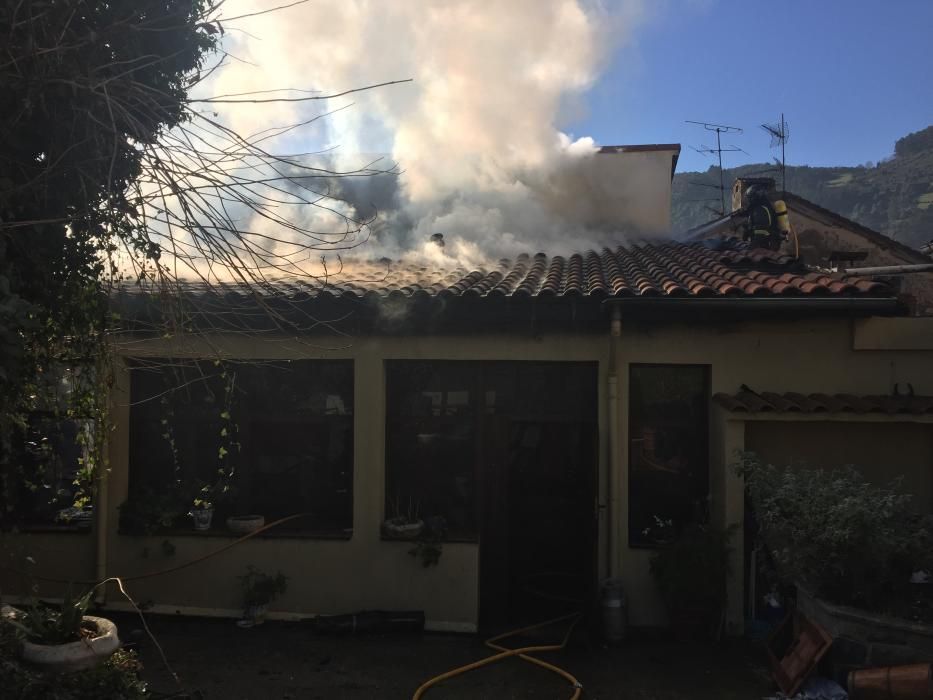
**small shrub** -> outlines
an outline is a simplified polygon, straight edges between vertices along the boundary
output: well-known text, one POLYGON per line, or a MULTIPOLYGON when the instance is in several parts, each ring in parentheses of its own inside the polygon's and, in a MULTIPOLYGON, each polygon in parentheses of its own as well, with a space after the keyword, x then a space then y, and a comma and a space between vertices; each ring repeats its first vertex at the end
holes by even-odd
POLYGON ((18 629, 26 639, 35 643, 49 645, 57 645, 80 640, 84 636, 95 631, 85 627, 83 618, 87 611, 94 588, 75 598, 67 595, 60 606, 54 606, 34 601, 27 610, 19 612, 15 619, 8 619, 6 623, 18 629))
POLYGON ((265 573, 250 564, 247 569, 247 573, 239 578, 242 584, 244 597, 243 602, 244 610, 268 604, 286 591, 288 578, 280 571, 274 576, 265 573))
POLYGON ((745 477, 746 489, 760 528, 761 544, 772 558, 777 574, 786 583, 803 583, 818 596, 833 602, 887 613, 905 589, 912 571, 930 567, 933 562, 933 518, 912 511, 910 495, 900 492, 897 480, 887 487, 872 486, 852 467, 828 470, 779 468, 763 464, 753 455, 744 455, 737 471, 745 477))
POLYGON ((688 611, 705 613, 714 619, 725 606, 727 581, 731 571, 730 564, 731 548, 729 544, 735 530, 734 526, 724 530, 709 525, 693 524, 685 527, 682 532, 655 554, 650 563, 650 570, 672 615, 676 616, 688 611))

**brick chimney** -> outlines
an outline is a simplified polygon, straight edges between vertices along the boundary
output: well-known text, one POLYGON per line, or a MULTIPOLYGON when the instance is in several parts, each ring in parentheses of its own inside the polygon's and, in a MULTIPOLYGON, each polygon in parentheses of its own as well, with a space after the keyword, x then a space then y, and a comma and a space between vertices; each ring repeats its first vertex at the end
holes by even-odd
POLYGON ((772 198, 771 194, 776 190, 776 184, 774 178, 766 177, 746 177, 735 179, 732 189, 732 211, 737 211, 745 206, 744 194, 748 188, 754 185, 763 189, 769 194, 769 198, 772 198))

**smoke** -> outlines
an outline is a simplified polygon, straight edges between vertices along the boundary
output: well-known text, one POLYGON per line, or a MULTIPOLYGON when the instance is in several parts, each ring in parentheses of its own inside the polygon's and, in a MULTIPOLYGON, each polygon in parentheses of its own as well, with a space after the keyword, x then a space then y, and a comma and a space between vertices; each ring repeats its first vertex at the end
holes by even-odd
MULTIPOLYGON (((274 149, 305 153, 310 161, 345 171, 374 162, 369 153, 389 154, 373 166, 398 172, 310 183, 338 199, 326 208, 304 206, 301 224, 319 230, 339 225, 341 216, 374 220, 367 229, 368 240, 355 254, 367 258, 421 258, 429 262, 476 266, 504 256, 539 250, 564 253, 617 240, 623 212, 611 212, 613 198, 593 190, 601 186, 588 176, 597 147, 592 140, 564 134, 560 127, 582 111, 584 95, 597 78, 614 44, 625 40, 642 15, 639 3, 629 2, 610 10, 587 0, 512 0, 492 3, 487 0, 318 0, 227 24, 224 47, 234 57, 207 86, 213 95, 286 88, 279 96, 302 96, 296 89, 327 94, 410 77, 412 81, 326 101, 217 105, 222 118, 241 134, 254 134, 330 112, 329 116, 275 138, 274 149), (434 232, 444 233, 444 248, 429 242, 434 232)), ((230 0, 223 8, 227 17, 249 13, 265 7, 259 0, 230 0)), ((253 229, 269 228, 269 222, 252 221, 253 229)))

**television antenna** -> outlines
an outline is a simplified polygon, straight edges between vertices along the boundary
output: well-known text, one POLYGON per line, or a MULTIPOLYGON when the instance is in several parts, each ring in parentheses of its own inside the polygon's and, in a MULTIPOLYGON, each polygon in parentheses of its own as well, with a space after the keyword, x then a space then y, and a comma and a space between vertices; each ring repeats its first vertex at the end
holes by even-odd
POLYGON ((719 212, 722 217, 726 215, 724 174, 722 164, 722 152, 745 152, 740 148, 731 144, 724 147, 721 142, 723 134, 743 134, 743 129, 739 127, 691 120, 686 120, 686 123, 702 126, 706 131, 715 132, 716 136, 716 147, 702 145, 698 148, 692 147, 696 152, 705 155, 716 154, 718 158, 720 182, 719 186, 721 207, 719 212))
POLYGON ((784 196, 786 196, 786 170, 785 145, 790 136, 789 127, 782 112, 780 122, 776 124, 762 124, 761 128, 767 132, 771 137, 771 148, 781 147, 781 159, 780 163, 782 182, 782 191, 784 196))

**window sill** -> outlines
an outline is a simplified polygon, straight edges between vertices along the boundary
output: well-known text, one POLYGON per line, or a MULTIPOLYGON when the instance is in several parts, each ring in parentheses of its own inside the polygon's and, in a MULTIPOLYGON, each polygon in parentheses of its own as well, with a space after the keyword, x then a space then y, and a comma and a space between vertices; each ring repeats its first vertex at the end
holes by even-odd
MULTIPOLYGON (((439 544, 478 544, 479 541, 477 536, 449 536, 439 542, 439 544)), ((386 542, 404 542, 413 544, 417 544, 420 540, 417 538, 395 537, 381 533, 380 540, 386 542)))
MULTIPOLYGON (((254 539, 268 540, 281 539, 328 540, 348 541, 353 538, 353 530, 301 530, 277 529, 256 535, 254 539)), ((218 528, 202 531, 195 530, 191 528, 166 528, 150 534, 120 531, 118 535, 132 537, 166 537, 222 538, 234 540, 243 538, 245 534, 231 532, 225 529, 218 528)))
POLYGON ((12 534, 91 534, 92 528, 90 524, 83 525, 49 524, 31 524, 27 525, 3 525, 0 529, 3 533, 12 534))

